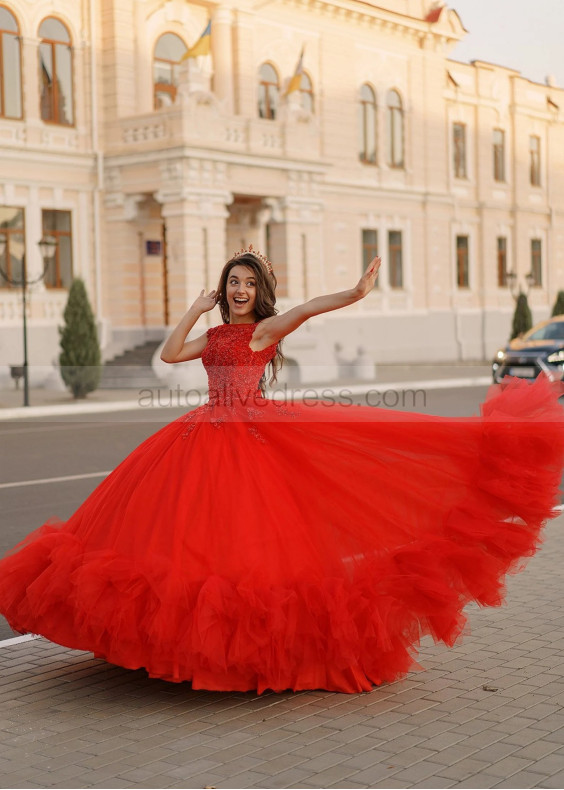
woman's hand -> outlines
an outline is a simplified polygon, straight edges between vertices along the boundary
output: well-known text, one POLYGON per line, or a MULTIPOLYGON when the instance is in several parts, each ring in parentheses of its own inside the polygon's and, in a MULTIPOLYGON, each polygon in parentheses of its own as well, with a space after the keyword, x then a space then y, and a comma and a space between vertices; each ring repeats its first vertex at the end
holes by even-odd
POLYGON ((206 295, 203 289, 200 294, 193 304, 190 309, 200 314, 207 312, 213 309, 217 303, 217 299, 216 290, 212 290, 206 295))
POLYGON ((355 300, 359 300, 363 298, 373 289, 381 263, 381 257, 376 256, 370 263, 358 283, 353 290, 355 300))

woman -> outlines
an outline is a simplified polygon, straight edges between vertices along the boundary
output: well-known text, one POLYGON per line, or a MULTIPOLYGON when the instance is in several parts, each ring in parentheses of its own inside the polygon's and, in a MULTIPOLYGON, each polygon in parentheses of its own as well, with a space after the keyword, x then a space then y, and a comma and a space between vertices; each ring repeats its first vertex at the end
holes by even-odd
POLYGON ((210 402, 167 425, 142 443, 101 483, 67 522, 49 521, 0 562, 0 610, 16 630, 38 633, 70 647, 88 650, 113 663, 130 668, 144 667, 153 676, 215 690, 324 689, 355 693, 407 673, 423 633, 451 645, 464 627, 463 607, 471 600, 487 606, 502 603, 504 576, 535 551, 543 522, 553 515, 564 458, 564 414, 549 381, 511 381, 486 402, 481 417, 455 419, 317 402, 289 406, 262 397, 264 366, 281 362, 280 340, 312 316, 354 303, 372 290, 381 261, 376 257, 354 289, 312 300, 277 316, 271 264, 250 248, 233 257, 224 268, 217 291, 199 296, 165 343, 161 358, 173 364, 201 357, 209 375, 210 402), (224 323, 189 342, 185 338, 200 316, 218 303, 224 323))

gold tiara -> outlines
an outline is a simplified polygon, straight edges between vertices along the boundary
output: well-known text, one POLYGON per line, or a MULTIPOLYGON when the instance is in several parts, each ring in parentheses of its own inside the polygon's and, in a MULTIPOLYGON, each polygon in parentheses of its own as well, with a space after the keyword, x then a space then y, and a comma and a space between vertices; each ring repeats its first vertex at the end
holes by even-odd
POLYGON ((231 260, 236 260, 241 257, 249 254, 256 258, 257 260, 261 261, 266 268, 269 273, 273 275, 273 269, 272 264, 268 258, 264 255, 253 249, 253 245, 251 243, 247 249, 243 249, 236 253, 232 256, 231 260))

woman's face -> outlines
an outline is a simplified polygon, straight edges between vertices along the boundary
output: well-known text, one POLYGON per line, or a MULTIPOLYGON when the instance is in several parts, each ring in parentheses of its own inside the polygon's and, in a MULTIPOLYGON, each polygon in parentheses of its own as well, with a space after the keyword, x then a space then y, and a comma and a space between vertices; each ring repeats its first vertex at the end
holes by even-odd
POLYGON ((246 266, 238 264, 231 269, 228 276, 226 284, 226 297, 229 309, 230 319, 230 323, 253 323, 256 317, 254 310, 256 299, 256 280, 253 271, 246 266))

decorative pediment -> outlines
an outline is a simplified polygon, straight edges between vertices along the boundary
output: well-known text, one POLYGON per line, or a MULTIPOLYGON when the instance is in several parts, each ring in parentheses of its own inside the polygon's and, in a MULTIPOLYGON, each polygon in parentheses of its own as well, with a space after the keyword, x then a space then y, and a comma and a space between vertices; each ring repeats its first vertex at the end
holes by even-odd
POLYGON ((467 33, 457 12, 441 3, 437 3, 431 7, 426 17, 425 21, 433 25, 434 32, 453 35, 458 38, 462 38, 467 33))

